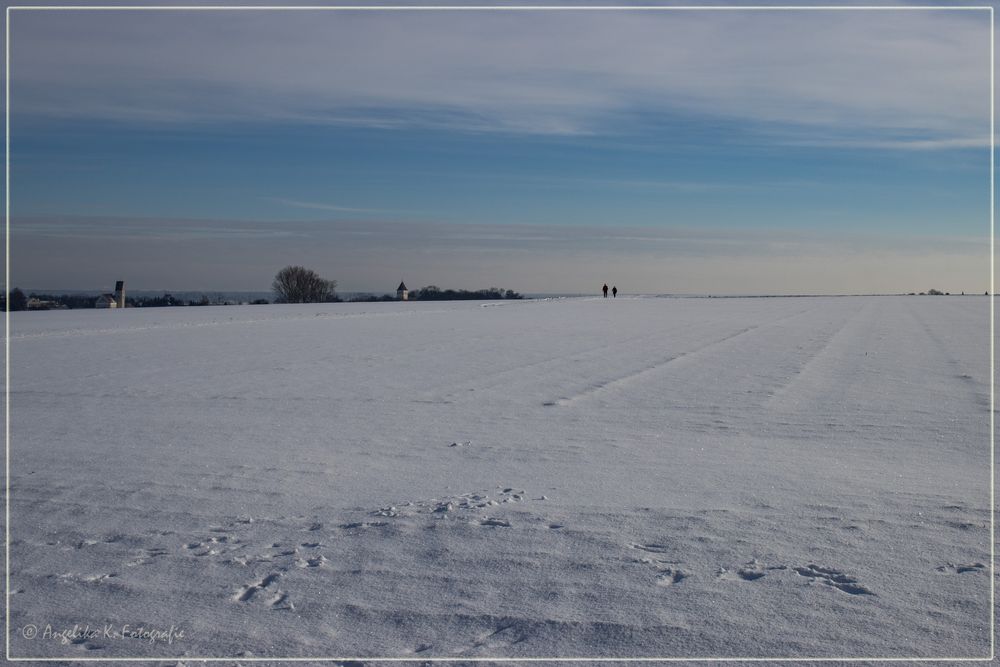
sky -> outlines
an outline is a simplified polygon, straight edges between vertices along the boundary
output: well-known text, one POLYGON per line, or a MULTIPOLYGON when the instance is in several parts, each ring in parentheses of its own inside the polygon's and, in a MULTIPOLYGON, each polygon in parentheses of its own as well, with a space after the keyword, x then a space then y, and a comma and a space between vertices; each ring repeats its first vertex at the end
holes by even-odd
POLYGON ((369 11, 13 11, 10 26, 11 284, 31 289, 108 289, 120 278, 132 289, 265 291, 280 267, 305 264, 347 291, 390 292, 399 284, 474 289, 495 286, 531 293, 586 293, 614 283, 625 293, 884 293, 928 290, 982 292, 990 288, 990 13, 983 10, 852 10, 369 11))

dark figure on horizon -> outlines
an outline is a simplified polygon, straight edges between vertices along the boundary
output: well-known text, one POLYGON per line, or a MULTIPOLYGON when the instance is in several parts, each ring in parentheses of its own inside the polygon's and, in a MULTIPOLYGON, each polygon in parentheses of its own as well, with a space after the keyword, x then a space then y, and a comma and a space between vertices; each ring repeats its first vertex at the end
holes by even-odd
POLYGON ((613 286, 612 288, 612 292, 613 298, 616 298, 617 294, 618 291, 616 286, 613 286))
POLYGON ((603 288, 603 295, 605 299, 608 295, 608 288, 607 284, 604 284, 602 290, 603 288))

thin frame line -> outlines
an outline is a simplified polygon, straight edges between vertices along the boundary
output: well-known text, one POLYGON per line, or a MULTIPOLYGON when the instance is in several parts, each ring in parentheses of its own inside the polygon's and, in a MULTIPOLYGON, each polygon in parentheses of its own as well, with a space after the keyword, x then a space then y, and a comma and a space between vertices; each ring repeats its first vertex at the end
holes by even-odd
POLYGON ((235 658, 211 657, 207 658, 184 656, 180 658, 139 658, 45 657, 37 658, 25 657, 9 658, 13 661, 68 662, 98 662, 123 661, 162 662, 192 661, 203 662, 277 662, 281 661, 292 662, 316 661, 357 662, 369 661, 388 662, 571 662, 671 662, 694 661, 733 662, 795 662, 799 661, 822 662, 980 662, 991 661, 992 657, 947 657, 937 658, 921 657, 909 658, 905 657, 873 658, 864 657, 846 658, 812 657, 808 658, 730 657, 648 657, 626 658, 622 657, 606 658, 533 657, 529 658, 508 657, 500 658, 478 657, 453 657, 385 658, 364 656, 356 657, 293 657, 289 658, 247 657, 235 658))
POLYGON ((995 312, 994 306, 995 292, 995 104, 995 32, 994 9, 990 6, 990 80, 991 84, 990 109, 990 226, 991 235, 990 256, 990 432, 990 541, 991 549, 990 572, 991 576, 990 601, 991 612, 990 635, 990 656, 992 661, 996 654, 995 634, 996 636, 995 609, 996 584, 995 577, 995 447, 995 312))
MULTIPOLYGON (((508 658, 424 657, 417 658, 341 657, 239 658, 246 662, 361 661, 402 662, 432 661, 445 662, 647 662, 657 661, 778 662, 902 662, 973 662, 992 661, 995 656, 995 432, 994 304, 995 256, 995 49, 994 6, 949 6, 933 5, 879 6, 712 5, 704 6, 525 6, 517 5, 481 6, 350 6, 141 6, 127 5, 57 6, 6 6, 5 35, 5 260, 5 504, 6 660, 11 661, 66 662, 170 662, 180 658, 132 657, 117 658, 15 657, 10 656, 10 394, 10 52, 10 18, 12 10, 45 11, 112 11, 117 10, 140 11, 480 11, 710 11, 728 10, 771 11, 892 10, 953 11, 990 10, 990 132, 990 340, 990 510, 991 522, 990 655, 986 657, 884 657, 835 658, 831 657, 792 658, 788 657, 673 657, 579 658, 557 657, 508 658)), ((184 657, 182 659, 209 662, 233 661, 227 657, 184 657)))
POLYGON ((10 502, 10 339, 10 14, 8 6, 5 18, 5 367, 5 394, 4 423, 6 447, 5 468, 5 607, 5 655, 10 660, 11 643, 10 622, 10 502))
POLYGON ((967 5, 953 7, 937 5, 881 6, 809 6, 783 5, 721 5, 699 6, 684 5, 672 6, 560 6, 487 5, 467 6, 450 5, 436 6, 384 5, 380 6, 360 5, 325 6, 305 5, 282 6, 278 5, 190 6, 143 6, 129 5, 49 6, 24 5, 7 7, 16 10, 55 10, 64 11, 87 10, 172 11, 240 11, 255 10, 294 11, 305 10, 400 11, 486 11, 490 10, 511 11, 539 11, 562 10, 589 11, 678 11, 746 10, 751 11, 788 10, 814 11, 819 10, 932 10, 951 11, 988 10, 992 13, 992 6, 967 5))

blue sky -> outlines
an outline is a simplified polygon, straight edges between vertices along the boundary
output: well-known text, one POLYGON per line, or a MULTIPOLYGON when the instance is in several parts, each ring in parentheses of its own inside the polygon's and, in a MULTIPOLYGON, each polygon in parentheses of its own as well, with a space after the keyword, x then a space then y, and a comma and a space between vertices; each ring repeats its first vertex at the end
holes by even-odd
POLYGON ((496 285, 532 292, 577 292, 607 280, 637 292, 872 292, 941 289, 977 291, 988 289, 989 183, 989 15, 983 12, 851 12, 470 13, 251 13, 25 12, 12 19, 12 283, 35 288, 101 288, 124 275, 136 289, 266 289, 275 270, 288 263, 307 263, 348 290, 388 290, 396 282, 475 288, 496 285))

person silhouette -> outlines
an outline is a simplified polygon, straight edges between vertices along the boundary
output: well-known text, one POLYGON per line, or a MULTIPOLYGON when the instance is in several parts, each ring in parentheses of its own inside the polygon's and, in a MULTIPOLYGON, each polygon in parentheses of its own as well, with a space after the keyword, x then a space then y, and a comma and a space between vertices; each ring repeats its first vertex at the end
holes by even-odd
POLYGON ((604 298, 606 298, 608 294, 608 289, 609 289, 606 283, 603 286, 603 294, 604 298))
POLYGON ((616 298, 617 294, 618 291, 616 286, 613 286, 612 289, 613 298, 616 298))

